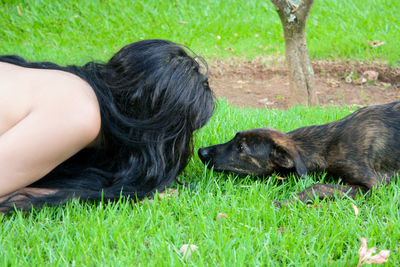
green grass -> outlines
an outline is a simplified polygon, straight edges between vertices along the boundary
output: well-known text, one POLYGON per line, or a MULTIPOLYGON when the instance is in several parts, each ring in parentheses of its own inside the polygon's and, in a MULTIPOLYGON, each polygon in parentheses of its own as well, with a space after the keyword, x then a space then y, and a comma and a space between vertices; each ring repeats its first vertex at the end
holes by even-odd
MULTIPOLYGON (((281 209, 274 208, 272 200, 284 200, 319 180, 325 181, 325 175, 303 179, 293 176, 280 183, 275 176, 263 179, 253 177, 239 178, 233 175, 219 174, 206 169, 195 154, 180 179, 190 184, 188 188, 178 188, 179 197, 170 199, 158 199, 152 204, 132 204, 129 200, 112 205, 100 203, 96 205, 70 203, 66 206, 57 208, 44 208, 25 215, 19 212, 1 217, 0 226, 0 265, 5 266, 69 265, 76 266, 122 266, 129 265, 156 266, 253 266, 257 265, 276 266, 356 266, 361 237, 367 237, 369 247, 375 246, 379 249, 390 249, 389 266, 399 265, 400 217, 400 184, 394 181, 389 187, 373 193, 371 197, 317 202, 312 208, 298 203, 281 209), (200 247, 186 261, 178 252, 181 246, 188 243, 200 247), (359 217, 355 215, 351 203, 356 204, 360 210, 359 217), (229 218, 217 220, 218 213, 225 213, 229 218)), ((321 123, 341 118, 351 112, 351 108, 294 108, 287 111, 242 109, 234 108, 220 101, 215 115, 207 126, 196 134, 196 147, 227 141, 238 131, 249 128, 268 126, 287 131, 300 126, 321 123)))
MULTIPOLYGON (((191 1, 185 0, 165 1, 153 0, 139 1, 117 0, 68 0, 64 1, 36 0, 19 1, 0 0, 0 54, 16 53, 34 60, 41 60, 45 59, 62 63, 83 63, 92 59, 106 60, 124 45, 141 39, 156 38, 170 39, 187 45, 208 58, 220 57, 227 58, 234 56, 242 58, 253 58, 265 55, 275 56, 284 52, 284 46, 280 21, 270 1, 252 0, 247 1, 229 0, 195 0, 191 1)), ((392 65, 397 65, 400 61, 400 54, 397 47, 400 40, 400 2, 396 0, 354 0, 350 1, 320 0, 315 2, 309 18, 307 29, 310 56, 315 59, 337 59, 376 60, 388 62, 392 65), (387 43, 383 46, 373 49, 368 45, 367 41, 379 40, 387 43)))

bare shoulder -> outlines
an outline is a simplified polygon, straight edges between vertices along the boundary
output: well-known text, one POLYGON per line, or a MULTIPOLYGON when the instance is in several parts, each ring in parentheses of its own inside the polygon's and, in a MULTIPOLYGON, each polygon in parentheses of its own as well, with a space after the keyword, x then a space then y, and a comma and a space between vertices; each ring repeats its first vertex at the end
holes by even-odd
POLYGON ((70 134, 63 137, 70 138, 80 138, 83 143, 89 143, 93 141, 99 133, 101 125, 101 121, 99 104, 95 93, 92 87, 84 80, 76 75, 68 72, 57 70, 40 69, 26 68, 3 62, 0 66, 0 97, 0 136, 15 126, 30 114, 34 113, 40 115, 36 117, 39 124, 38 127, 57 127, 70 134), (75 131, 67 131, 72 128, 75 131))
POLYGON ((66 72, 58 71, 54 71, 48 76, 49 82, 43 89, 35 104, 36 111, 42 111, 48 122, 52 121, 57 123, 60 127, 75 129, 71 133, 73 138, 81 138, 84 143, 91 143, 97 136, 101 127, 100 107, 95 93, 93 89, 87 82, 75 75, 66 72))

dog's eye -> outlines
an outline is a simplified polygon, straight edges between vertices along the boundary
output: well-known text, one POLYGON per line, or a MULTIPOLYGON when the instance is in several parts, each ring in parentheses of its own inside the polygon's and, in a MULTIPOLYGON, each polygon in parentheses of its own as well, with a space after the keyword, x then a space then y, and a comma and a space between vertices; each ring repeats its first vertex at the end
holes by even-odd
POLYGON ((237 147, 238 152, 242 152, 244 149, 244 148, 243 144, 239 143, 237 147))

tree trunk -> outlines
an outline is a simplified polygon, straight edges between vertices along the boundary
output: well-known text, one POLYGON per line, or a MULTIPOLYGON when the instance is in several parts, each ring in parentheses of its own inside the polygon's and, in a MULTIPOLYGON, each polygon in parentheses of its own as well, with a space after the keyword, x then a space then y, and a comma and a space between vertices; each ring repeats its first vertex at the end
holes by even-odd
POLYGON ((314 0, 271 0, 281 20, 284 32, 285 46, 285 54, 289 72, 289 80, 291 96, 290 97, 292 102, 301 105, 314 105, 317 103, 317 99, 314 88, 314 73, 310 61, 306 44, 305 31, 306 22, 314 0))

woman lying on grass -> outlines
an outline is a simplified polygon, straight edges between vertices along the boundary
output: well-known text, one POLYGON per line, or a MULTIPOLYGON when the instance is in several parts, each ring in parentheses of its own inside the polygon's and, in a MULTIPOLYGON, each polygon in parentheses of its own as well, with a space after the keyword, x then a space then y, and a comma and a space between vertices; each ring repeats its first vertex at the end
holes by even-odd
POLYGON ((214 99, 208 84, 207 75, 201 72, 201 67, 194 57, 189 56, 182 46, 165 40, 145 40, 125 46, 105 64, 90 62, 81 67, 74 66, 63 67, 49 62, 32 63, 17 56, 0 56, 0 212, 6 212, 15 207, 25 209, 45 204, 56 205, 73 198, 88 200, 114 200, 124 196, 141 199, 152 194, 156 190, 162 191, 173 182, 186 165, 192 152, 191 145, 193 132, 205 125, 214 110, 214 99))

